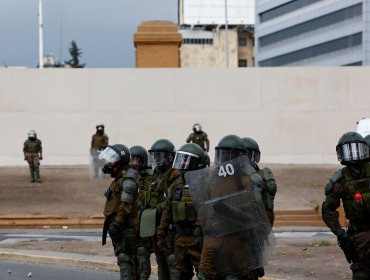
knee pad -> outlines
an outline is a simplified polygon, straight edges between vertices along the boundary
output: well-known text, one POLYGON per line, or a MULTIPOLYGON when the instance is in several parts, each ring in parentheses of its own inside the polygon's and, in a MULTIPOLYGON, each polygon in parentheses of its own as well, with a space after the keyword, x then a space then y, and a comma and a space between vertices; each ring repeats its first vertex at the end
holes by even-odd
POLYGON ((129 264, 131 260, 130 256, 129 256, 124 253, 119 253, 117 256, 117 264, 121 267, 122 264, 129 264))
POLYGON ((174 267, 175 257, 175 255, 173 254, 171 254, 167 256, 166 259, 167 264, 170 270, 174 267))
POLYGON ((148 248, 143 247, 139 247, 138 246, 137 251, 136 253, 138 258, 149 257, 150 255, 148 250, 146 249, 148 248))

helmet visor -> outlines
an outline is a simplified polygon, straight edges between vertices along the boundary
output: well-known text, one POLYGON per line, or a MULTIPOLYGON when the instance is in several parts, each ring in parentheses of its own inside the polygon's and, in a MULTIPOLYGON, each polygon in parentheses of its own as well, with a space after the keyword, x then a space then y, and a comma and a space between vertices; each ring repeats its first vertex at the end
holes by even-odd
POLYGON ((112 147, 109 146, 103 150, 99 155, 98 158, 105 161, 106 162, 116 162, 120 160, 120 156, 119 155, 112 147))
POLYGON ((256 151, 257 150, 247 149, 247 155, 251 163, 259 163, 260 159, 260 152, 256 151))
POLYGON ((339 161, 347 162, 356 161, 361 161, 366 159, 369 158, 369 148, 367 144, 363 142, 348 142, 337 146, 336 150, 337 152, 337 156, 339 161))
POLYGON ((147 164, 147 159, 139 155, 135 155, 131 154, 130 163, 130 165, 135 166, 145 167, 147 164))
POLYGON ((197 168, 199 164, 199 156, 195 154, 182 151, 177 151, 176 153, 172 167, 176 169, 183 170, 192 170, 197 169, 197 168))
POLYGON ((149 151, 149 155, 148 164, 150 167, 151 165, 153 169, 166 165, 172 166, 172 160, 173 158, 169 152, 161 151, 149 151))
POLYGON ((217 148, 216 146, 215 153, 215 164, 220 164, 226 161, 229 161, 234 159, 246 153, 238 149, 227 149, 217 148))

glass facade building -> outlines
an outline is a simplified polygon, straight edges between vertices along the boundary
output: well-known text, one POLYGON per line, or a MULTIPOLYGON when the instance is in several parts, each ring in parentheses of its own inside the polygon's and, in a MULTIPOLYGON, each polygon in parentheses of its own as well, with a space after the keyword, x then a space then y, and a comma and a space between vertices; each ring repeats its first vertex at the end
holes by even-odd
POLYGON ((268 67, 281 66, 347 66, 370 65, 370 39, 369 35, 370 25, 370 14, 369 10, 370 0, 257 0, 256 5, 255 48, 255 58, 256 66, 268 67))

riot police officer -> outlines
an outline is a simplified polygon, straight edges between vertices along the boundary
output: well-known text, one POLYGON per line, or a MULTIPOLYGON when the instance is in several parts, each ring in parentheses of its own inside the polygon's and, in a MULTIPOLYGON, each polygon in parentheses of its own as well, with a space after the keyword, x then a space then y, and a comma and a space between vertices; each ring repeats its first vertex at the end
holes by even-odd
POLYGON ((39 167, 40 165, 40 160, 42 160, 43 159, 42 154, 42 141, 37 138, 37 134, 35 130, 30 130, 28 133, 28 138, 24 143, 23 147, 24 159, 24 160, 28 161, 31 178, 31 183, 36 182, 41 182, 40 171, 39 167))
POLYGON ((107 147, 109 143, 109 139, 107 135, 106 135, 104 131, 105 127, 103 124, 98 124, 96 127, 96 132, 92 137, 90 150, 90 154, 92 157, 92 165, 93 177, 96 178, 100 177, 99 175, 102 167, 101 162, 98 157, 101 152, 107 147))
MULTIPOLYGON (((247 279, 254 280, 264 275, 263 267, 264 263, 263 254, 266 245, 258 246, 267 242, 271 230, 260 193, 263 183, 262 179, 250 164, 246 155, 247 151, 246 146, 240 137, 233 135, 227 135, 221 139, 215 149, 215 165, 214 176, 222 179, 213 179, 230 185, 218 185, 210 190, 213 194, 209 202, 213 203, 214 214, 209 216, 214 219, 208 226, 221 225, 214 229, 212 234, 206 233, 202 250, 198 278, 202 280, 216 279, 247 279), (247 210, 256 207, 259 211, 247 210), (230 206, 223 202, 230 200, 230 206), (234 200, 239 202, 233 208, 234 200), (253 226, 260 227, 252 230, 253 226), (213 232, 218 230, 222 232, 213 232)), ((208 213, 204 209, 202 213, 208 213)))
POLYGON ((193 125, 193 131, 188 137, 186 140, 187 144, 191 142, 199 145, 204 151, 208 152, 210 147, 210 145, 207 133, 203 132, 200 124, 197 123, 193 125))
POLYGON ((114 179, 105 193, 106 199, 104 210, 105 221, 103 231, 102 244, 105 245, 107 232, 109 232, 117 259, 117 263, 120 269, 120 280, 132 280, 136 278, 135 265, 134 257, 136 253, 137 211, 136 201, 138 194, 138 185, 141 179, 138 171, 129 166, 130 160, 130 153, 128 148, 121 144, 115 144, 106 148, 98 157, 104 161, 103 172, 110 175, 114 179))
MULTIPOLYGON (((130 166, 140 172, 141 178, 139 185, 139 196, 137 201, 139 212, 142 207, 141 203, 145 200, 144 193, 145 195, 145 187, 151 180, 153 174, 153 170, 148 167, 148 151, 143 147, 138 145, 130 148, 130 156, 131 154, 130 166)), ((150 252, 151 252, 149 240, 146 238, 141 238, 138 231, 137 237, 136 252, 136 269, 137 279, 144 280, 149 279, 151 273, 150 252)))
POLYGON ((271 226, 272 228, 273 224, 275 215, 274 214, 274 201, 277 190, 277 186, 272 171, 267 167, 260 169, 258 165, 260 158, 261 154, 258 143, 254 139, 247 137, 242 138, 242 139, 246 147, 246 152, 251 164, 263 180, 263 186, 262 184, 261 194, 271 226))
MULTIPOLYGON (((202 246, 202 232, 200 224, 197 218, 197 214, 190 194, 189 189, 182 175, 182 182, 172 186, 162 217, 157 234, 158 240, 164 239, 171 224, 175 227, 175 257, 174 266, 171 272, 171 280, 181 280, 192 279, 194 269, 198 271, 202 246)), ((200 146, 192 143, 187 143, 177 150, 173 164, 173 168, 180 170, 183 176, 188 171, 201 169, 207 166, 208 159, 206 154, 200 146)))
POLYGON ((361 135, 355 132, 347 132, 341 136, 336 147, 337 157, 344 168, 337 170, 327 182, 325 188, 325 200, 322 206, 322 218, 331 231, 337 236, 338 242, 344 253, 347 260, 351 265, 350 266, 354 280, 366 279, 370 279, 370 188, 369 190, 370 180, 369 147, 367 143, 361 135), (340 201, 342 201, 346 217, 350 221, 347 230, 343 229, 338 220, 339 215, 336 210, 340 207, 340 201))
POLYGON ((146 240, 146 246, 140 246, 140 255, 147 255, 154 252, 158 268, 158 278, 161 280, 166 280, 170 279, 170 271, 174 264, 173 245, 173 231, 172 226, 168 231, 165 238, 158 245, 157 234, 157 228, 160 222, 168 191, 174 185, 181 179, 180 172, 172 167, 175 153, 175 148, 172 142, 167 139, 160 139, 155 141, 149 150, 149 164, 154 170, 153 175, 145 185, 140 194, 140 198, 138 204, 141 210, 140 217, 140 235, 141 241, 146 240))

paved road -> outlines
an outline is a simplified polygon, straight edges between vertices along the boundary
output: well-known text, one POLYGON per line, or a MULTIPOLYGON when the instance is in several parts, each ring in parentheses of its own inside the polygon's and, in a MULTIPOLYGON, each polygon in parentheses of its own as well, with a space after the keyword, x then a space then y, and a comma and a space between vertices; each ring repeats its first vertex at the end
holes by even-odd
MULTIPOLYGON (((34 240, 41 241, 101 241, 101 230, 95 229, 0 229, 0 244, 11 243, 34 240)), ((326 237, 333 238, 335 237, 331 232, 327 231, 318 231, 314 228, 312 229, 303 231, 299 231, 299 229, 292 231, 283 231, 285 230, 275 232, 274 234, 277 239, 284 238, 324 238, 326 237)))
POLYGON ((75 267, 61 266, 46 264, 41 264, 28 262, 24 262, 6 261, 2 260, 0 263, 0 280, 25 280, 29 279, 36 280, 83 280, 115 280, 119 279, 119 273, 115 272, 103 271, 87 269, 75 267))

